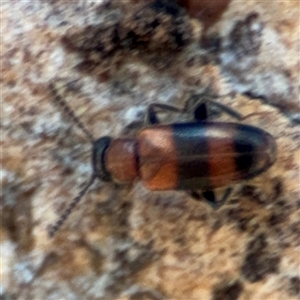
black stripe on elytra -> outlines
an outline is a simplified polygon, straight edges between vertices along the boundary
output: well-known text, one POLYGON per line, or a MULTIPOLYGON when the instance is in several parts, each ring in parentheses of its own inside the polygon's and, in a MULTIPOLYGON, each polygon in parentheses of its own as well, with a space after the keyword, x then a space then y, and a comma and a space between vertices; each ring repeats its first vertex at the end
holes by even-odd
POLYGON ((261 130, 258 129, 251 126, 242 125, 237 124, 236 128, 236 132, 234 140, 234 145, 236 153, 235 163, 236 169, 240 174, 241 179, 244 179, 253 177, 252 171, 253 172, 256 170, 255 166, 258 159, 259 159, 258 155, 259 155, 258 151, 263 141, 261 133, 261 130))
POLYGON ((177 189, 200 189, 209 186, 209 152, 209 146, 207 142, 206 133, 207 127, 206 123, 198 122, 194 123, 172 124, 173 136, 178 162, 178 178, 177 189))

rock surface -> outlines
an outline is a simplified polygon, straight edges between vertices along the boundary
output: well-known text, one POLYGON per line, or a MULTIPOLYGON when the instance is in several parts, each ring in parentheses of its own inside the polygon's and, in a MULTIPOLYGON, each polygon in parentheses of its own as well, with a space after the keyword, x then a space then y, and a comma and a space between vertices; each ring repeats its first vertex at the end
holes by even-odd
MULTIPOLYGON (((213 17, 213 22, 205 22, 190 1, 187 10, 171 1, 121 1, 2 1, 2 15, 1 146, 2 150, 1 191, 2 226, 1 231, 1 298, 6 299, 129 299, 134 300, 189 299, 255 299, 299 299, 300 263, 299 166, 300 162, 299 51, 300 6, 298 2, 232 1, 213 17), (185 192, 149 192, 138 182, 129 186, 119 187, 111 183, 96 182, 54 238, 47 238, 47 229, 57 218, 88 180, 91 173, 90 155, 91 145, 82 132, 54 103, 50 82, 95 137, 133 135, 142 123, 147 105, 155 101, 181 107, 192 94, 222 95, 214 99, 248 116, 244 122, 264 129, 275 137, 278 145, 278 158, 274 166, 261 176, 238 185, 232 198, 220 210, 214 211, 206 203, 193 201, 185 192)), ((162 121, 185 120, 179 116, 162 116, 162 121)), ((218 120, 233 121, 229 116, 219 115, 218 120)))

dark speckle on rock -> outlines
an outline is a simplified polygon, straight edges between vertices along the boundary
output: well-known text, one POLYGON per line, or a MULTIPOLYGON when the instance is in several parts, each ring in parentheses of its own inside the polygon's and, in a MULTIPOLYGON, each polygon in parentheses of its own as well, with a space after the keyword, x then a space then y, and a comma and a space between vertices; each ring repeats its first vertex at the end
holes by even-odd
MULTIPOLYGON (((148 51, 177 51, 181 49, 189 43, 191 30, 188 17, 182 8, 172 1, 157 0, 149 4, 139 4, 133 5, 131 10, 123 11, 119 14, 117 19, 113 24, 109 24, 105 26, 103 24, 95 25, 89 25, 81 30, 69 33, 62 38, 63 45, 70 51, 78 52, 84 59, 84 61, 88 61, 89 72, 93 61, 95 66, 101 64, 106 59, 117 62, 117 57, 121 60, 125 53, 130 54, 132 50, 142 50, 144 55, 148 51)), ((81 68, 86 64, 81 63, 81 68)), ((110 68, 113 68, 111 63, 110 68)))
POLYGON ((157 12, 157 13, 162 12, 176 17, 177 16, 180 14, 180 8, 174 1, 166 0, 155 0, 150 6, 153 10, 157 12))
POLYGON ((130 295, 130 300, 162 300, 166 298, 162 295, 162 294, 155 290, 139 290, 130 295))
POLYGON ((270 226, 274 226, 284 222, 285 221, 285 217, 279 212, 280 213, 276 214, 275 213, 270 216, 268 222, 270 226))
POLYGON ((300 278, 296 276, 289 278, 289 294, 292 296, 300 296, 300 278))
POLYGON ((264 27, 262 23, 259 20, 259 15, 254 12, 247 16, 245 20, 238 21, 231 32, 229 37, 230 41, 229 48, 235 52, 237 59, 241 59, 245 56, 251 56, 257 54, 261 45, 261 39, 262 31, 264 27))
POLYGON ((151 242, 146 245, 134 244, 132 245, 131 249, 120 249, 115 251, 114 256, 114 260, 119 263, 121 267, 115 275, 118 277, 122 277, 137 272, 143 268, 146 264, 151 262, 155 257, 152 247, 152 243, 151 242))
POLYGON ((203 36, 201 39, 200 43, 201 47, 207 50, 211 53, 218 54, 221 48, 222 42, 222 41, 221 37, 215 34, 216 35, 208 36, 203 36))
POLYGON ((254 186, 250 185, 245 185, 242 189, 240 193, 240 194, 245 196, 247 197, 252 201, 257 203, 260 205, 264 204, 264 200, 263 198, 264 194, 261 190, 254 186))
POLYGON ((242 231, 246 231, 250 229, 251 226, 251 231, 253 231, 257 230, 258 226, 258 224, 251 224, 251 221, 255 215, 254 213, 248 214, 247 213, 243 208, 237 207, 231 207, 233 208, 228 208, 226 211, 226 219, 230 222, 236 224, 237 228, 242 231))
POLYGON ((237 281, 225 285, 223 284, 219 286, 215 287, 214 291, 213 289, 213 294, 212 299, 215 300, 237 300, 242 292, 243 290, 243 286, 241 282, 237 281))
POLYGON ((2 294, 0 299, 3 300, 13 300, 17 299, 17 295, 9 293, 6 293, 2 294))
POLYGON ((273 180, 273 198, 277 199, 278 197, 282 195, 284 191, 283 188, 283 184, 281 179, 277 177, 276 176, 273 180))
POLYGON ((259 234, 254 240, 250 241, 250 242, 247 247, 247 250, 251 251, 252 250, 264 250, 267 246, 266 236, 263 232, 262 234, 259 234))
POLYGON ((245 279, 251 282, 257 282, 265 278, 269 274, 278 272, 279 261, 280 263, 280 257, 273 252, 269 247, 264 232, 255 238, 251 241, 249 243, 246 250, 246 255, 243 263, 241 268, 241 272, 245 279))
POLYGON ((278 265, 280 261, 280 257, 267 257, 259 256, 258 257, 256 253, 251 253, 247 255, 241 270, 245 278, 246 279, 251 282, 256 282, 260 281, 265 278, 266 275, 272 273, 276 273, 278 270, 278 265))
POLYGON ((16 177, 14 182, 3 184, 3 199, 1 204, 1 208, 3 213, 2 222, 3 226, 7 231, 11 240, 15 242, 18 245, 17 250, 22 252, 23 251, 29 251, 33 246, 33 238, 32 229, 33 217, 31 211, 31 198, 36 191, 37 182, 22 182, 19 177, 16 177), (22 199, 22 202, 17 200, 22 199))

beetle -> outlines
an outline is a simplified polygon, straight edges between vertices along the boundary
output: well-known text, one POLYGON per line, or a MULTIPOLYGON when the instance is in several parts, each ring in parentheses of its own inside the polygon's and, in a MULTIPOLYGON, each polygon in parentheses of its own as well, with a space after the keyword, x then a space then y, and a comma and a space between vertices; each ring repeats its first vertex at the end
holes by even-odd
POLYGON ((276 159, 276 143, 274 137, 262 129, 250 125, 227 122, 214 122, 208 121, 208 104, 240 120, 244 118, 239 113, 213 100, 195 95, 188 100, 183 110, 171 105, 156 103, 150 104, 147 110, 145 124, 139 131, 135 137, 123 137, 114 139, 106 135, 95 140, 65 101, 55 90, 54 85, 50 83, 50 89, 53 94, 53 98, 83 131, 92 144, 92 164, 93 170, 90 180, 69 205, 58 220, 49 230, 49 236, 53 237, 97 177, 103 181, 111 181, 121 184, 127 184, 139 179, 148 190, 187 190, 195 200, 202 199, 197 190, 201 190, 203 196, 213 207, 218 208, 225 202, 232 190, 232 185, 244 180, 250 179, 269 169, 274 163, 276 159), (176 113, 194 113, 194 122, 160 124, 157 113, 164 110, 176 113), (220 200, 215 199, 213 190, 217 188, 229 186, 220 200))

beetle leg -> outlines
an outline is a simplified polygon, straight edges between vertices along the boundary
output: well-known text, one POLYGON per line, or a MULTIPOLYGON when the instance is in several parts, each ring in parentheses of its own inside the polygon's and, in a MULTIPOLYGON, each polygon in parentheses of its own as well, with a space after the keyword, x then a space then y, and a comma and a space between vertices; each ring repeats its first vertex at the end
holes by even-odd
POLYGON ((213 106, 218 110, 229 115, 230 116, 241 121, 245 118, 239 113, 236 110, 232 109, 225 105, 210 99, 214 98, 218 98, 227 96, 229 95, 216 96, 203 93, 204 94, 192 95, 191 97, 186 103, 185 107, 183 111, 187 111, 192 114, 194 114, 194 116, 195 120, 200 121, 206 121, 208 118, 208 105, 213 106))
POLYGON ((232 109, 225 105, 214 101, 209 99, 210 100, 205 100, 205 102, 209 103, 213 106, 214 106, 221 111, 236 119, 240 120, 240 121, 244 119, 244 118, 240 113, 233 109, 232 109))
POLYGON ((208 108, 207 110, 208 105, 214 106, 219 110, 230 115, 230 116, 239 120, 243 120, 245 118, 236 111, 222 104, 209 99, 203 94, 200 95, 193 95, 186 103, 185 107, 181 109, 177 107, 165 104, 158 103, 154 103, 150 104, 147 110, 145 121, 145 125, 152 124, 156 124, 160 123, 157 114, 157 110, 164 110, 172 112, 181 113, 190 113, 194 114, 194 120, 202 122, 208 120, 208 108))
POLYGON ((221 207, 228 199, 232 192, 232 187, 228 187, 225 191, 220 200, 217 200, 213 191, 206 191, 202 192, 202 194, 208 204, 209 204, 215 209, 217 209, 221 207))
POLYGON ((164 110, 174 112, 179 113, 183 112, 183 110, 177 107, 169 105, 157 103, 153 103, 151 104, 150 104, 147 110, 145 121, 145 125, 150 124, 156 124, 160 123, 159 118, 158 120, 156 109, 164 110))
POLYGON ((215 192, 211 190, 209 191, 205 191, 201 192, 202 196, 196 191, 193 190, 188 193, 195 199, 193 200, 199 201, 203 199, 204 198, 208 204, 216 210, 222 206, 228 199, 233 190, 232 187, 228 187, 219 201, 216 198, 215 192))
POLYGON ((207 106, 206 102, 201 102, 194 110, 194 116, 195 120, 202 122, 207 120, 208 119, 207 106))

